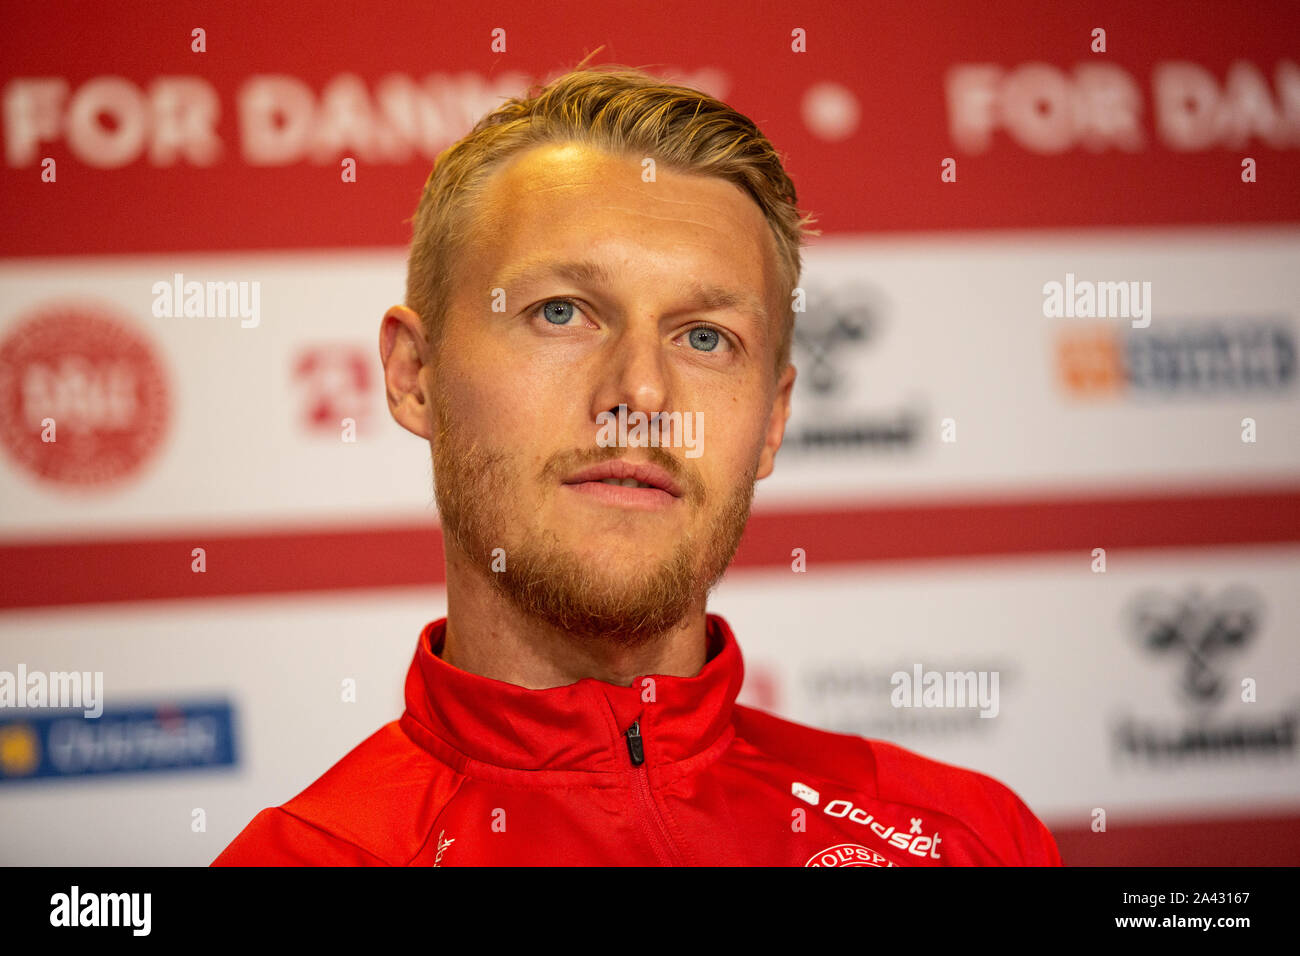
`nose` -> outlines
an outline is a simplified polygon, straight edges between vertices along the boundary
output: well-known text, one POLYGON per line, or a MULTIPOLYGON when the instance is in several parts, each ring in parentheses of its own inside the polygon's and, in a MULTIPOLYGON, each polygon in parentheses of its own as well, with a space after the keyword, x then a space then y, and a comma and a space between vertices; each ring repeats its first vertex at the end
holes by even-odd
POLYGON ((600 413, 609 412, 616 416, 639 412, 650 418, 665 410, 669 400, 669 378, 664 345, 660 337, 656 322, 647 322, 645 327, 639 329, 630 326, 611 344, 610 361, 604 368, 602 380, 593 397, 592 418, 597 421, 600 413))

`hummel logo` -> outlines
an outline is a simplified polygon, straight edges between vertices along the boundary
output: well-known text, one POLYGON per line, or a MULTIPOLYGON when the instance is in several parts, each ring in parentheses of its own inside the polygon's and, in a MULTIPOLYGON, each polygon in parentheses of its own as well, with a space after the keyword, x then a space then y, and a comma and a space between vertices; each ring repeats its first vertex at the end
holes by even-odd
POLYGON ((435 859, 432 865, 436 867, 441 865, 441 860, 445 851, 455 842, 455 838, 449 839, 444 839, 445 830, 440 832, 438 840, 435 859))
POLYGON ((820 795, 818 791, 806 785, 795 781, 792 785, 792 794, 802 800, 814 806, 819 805, 820 795))

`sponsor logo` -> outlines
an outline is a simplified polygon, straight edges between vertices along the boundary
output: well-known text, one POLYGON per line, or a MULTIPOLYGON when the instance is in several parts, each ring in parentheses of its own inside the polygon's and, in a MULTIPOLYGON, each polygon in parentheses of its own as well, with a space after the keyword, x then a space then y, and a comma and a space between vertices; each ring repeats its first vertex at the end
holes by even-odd
POLYGON ((445 831, 440 831, 438 839, 435 859, 432 865, 436 867, 441 865, 441 861, 444 853, 455 841, 455 839, 444 839, 445 831))
POLYGON ((795 452, 830 452, 869 449, 910 449, 918 443, 923 410, 912 406, 865 412, 852 392, 870 378, 855 369, 858 353, 877 337, 883 311, 877 292, 869 288, 853 287, 826 293, 813 288, 807 291, 806 310, 796 316, 792 345, 800 371, 796 385, 805 400, 796 403, 783 446, 795 452))
POLYGON ((824 815, 839 819, 846 819, 868 828, 885 843, 919 857, 940 858, 938 847, 943 840, 936 832, 927 836, 922 833, 922 822, 920 818, 912 818, 910 831, 905 833, 892 825, 887 825, 862 808, 856 807, 849 800, 837 799, 827 803, 823 810, 824 815))
POLYGON ((806 785, 799 782, 792 783, 792 795, 814 806, 818 806, 820 799, 820 795, 818 791, 806 785))
POLYGON ((1057 375, 1064 390, 1073 397, 1082 398, 1280 393, 1295 386, 1297 367, 1297 337, 1291 323, 1277 317, 1224 320, 1174 321, 1162 320, 1161 326, 1136 333, 1126 328, 1091 326, 1063 331, 1057 341, 1057 375))
MULTIPOLYGON (((1263 619, 1263 602, 1253 590, 1231 586, 1211 598, 1195 588, 1180 596, 1154 590, 1141 594, 1130 606, 1129 621, 1134 645, 1174 673, 1175 698, 1184 711, 1183 719, 1141 719, 1126 714, 1114 724, 1114 744, 1119 754, 1150 763, 1172 763, 1190 760, 1243 758, 1249 756, 1274 759, 1295 754, 1300 708, 1293 707, 1257 717, 1228 719, 1218 713, 1233 697, 1228 690, 1238 688, 1241 672, 1229 668, 1255 640, 1263 619)), ((1260 706, 1243 698, 1236 709, 1260 706)))
POLYGON ((189 770, 236 765, 232 706, 226 701, 105 709, 99 718, 91 720, 78 713, 53 712, 15 717, 12 711, 0 711, 0 784, 35 779, 66 778, 147 772, 189 770))
POLYGON ((369 352, 351 344, 319 344, 302 349, 294 363, 291 374, 300 396, 300 422, 308 431, 325 433, 336 439, 345 418, 363 426, 369 418, 372 400, 372 376, 369 352))
POLYGON ((30 724, 23 722, 0 723, 0 780, 12 777, 27 777, 33 775, 40 764, 42 750, 40 738, 36 731, 30 724))
POLYGON ((85 488, 117 482, 136 475, 158 449, 168 429, 170 400, 161 362, 138 327, 97 306, 58 305, 45 308, 18 323, 0 344, 0 443, 20 466, 43 481, 85 488))
POLYGON ((840 867, 855 866, 893 867, 897 865, 878 852, 857 844, 839 844, 816 853, 805 863, 805 867, 840 867))
POLYGON ((1132 617, 1133 633, 1143 648, 1151 653, 1175 660, 1179 676, 1177 686, 1187 699, 1200 703, 1215 703, 1224 697, 1226 679, 1217 665, 1220 659, 1240 654, 1255 637, 1261 617, 1260 599, 1253 592, 1239 588, 1226 590, 1215 600, 1207 601, 1196 591, 1181 600, 1155 591, 1144 594, 1133 604, 1132 617))

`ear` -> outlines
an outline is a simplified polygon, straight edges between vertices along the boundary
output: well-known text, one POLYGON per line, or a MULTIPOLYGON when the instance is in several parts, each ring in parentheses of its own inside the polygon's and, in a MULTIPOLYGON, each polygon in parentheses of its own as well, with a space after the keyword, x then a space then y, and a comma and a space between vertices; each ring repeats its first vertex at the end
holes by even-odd
POLYGON ((431 439, 428 399, 421 381, 421 374, 428 362, 428 351, 420 316, 404 305, 395 305, 388 310, 382 319, 379 340, 380 359, 383 365, 388 407, 395 421, 409 431, 427 440, 431 439))
POLYGON ((793 364, 788 364, 778 381, 774 401, 760 458, 756 479, 763 479, 772 473, 776 455, 782 443, 786 424, 791 412, 791 392, 797 373, 793 364))

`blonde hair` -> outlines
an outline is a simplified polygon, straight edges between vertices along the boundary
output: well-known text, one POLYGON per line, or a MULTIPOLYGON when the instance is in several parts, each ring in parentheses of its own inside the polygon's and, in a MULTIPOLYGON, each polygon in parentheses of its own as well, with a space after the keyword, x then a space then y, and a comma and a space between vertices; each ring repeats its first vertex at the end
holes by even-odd
POLYGON ((740 186, 757 202, 775 237, 781 286, 787 297, 780 319, 776 374, 789 363, 794 314, 788 298, 800 279, 804 238, 821 232, 807 228, 815 220, 798 212, 796 190, 773 146, 751 119, 701 91, 667 83, 636 68, 611 65, 573 70, 522 97, 510 99, 478 121, 470 133, 438 155, 414 216, 405 304, 419 314, 428 340, 436 344, 450 296, 453 260, 477 224, 479 199, 492 173, 510 157, 540 144, 575 141, 618 155, 648 156, 669 169, 718 177, 740 186))

